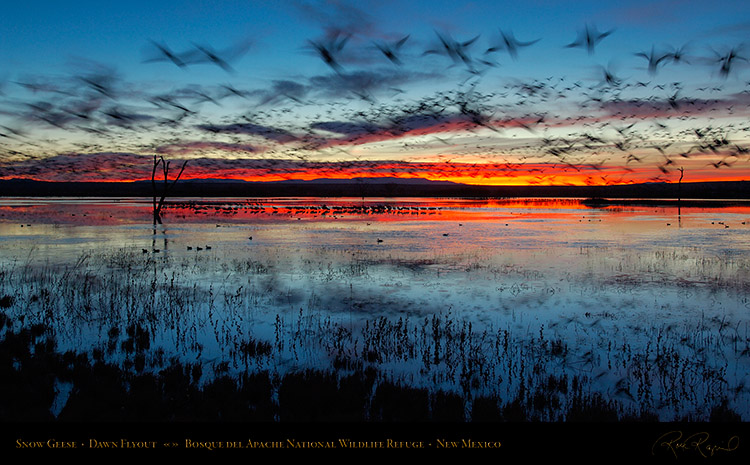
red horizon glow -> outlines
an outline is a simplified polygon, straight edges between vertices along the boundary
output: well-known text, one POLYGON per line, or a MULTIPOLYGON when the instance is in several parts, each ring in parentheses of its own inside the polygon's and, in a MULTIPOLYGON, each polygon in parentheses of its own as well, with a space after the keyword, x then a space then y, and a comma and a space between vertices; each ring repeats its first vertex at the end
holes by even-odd
MULTIPOLYGON (((282 159, 254 160, 190 158, 179 181, 207 179, 234 180, 250 182, 296 181, 309 181, 319 179, 341 180, 359 178, 384 178, 421 179, 482 186, 589 186, 623 185, 656 182, 676 183, 680 181, 680 170, 674 164, 668 168, 656 166, 655 162, 584 164, 553 162, 495 163, 479 162, 475 163, 432 161, 415 162, 399 161, 353 161, 317 162, 282 159)), ((32 165, 7 171, 0 179, 23 179, 51 182, 130 182, 151 180, 150 157, 132 154, 91 154, 76 158, 61 156, 48 160, 44 166, 32 165)), ((738 166, 713 166, 709 158, 694 157, 680 162, 684 172, 682 183, 750 180, 750 171, 738 166)), ((168 176, 173 181, 179 169, 173 167, 168 176)), ((172 166, 180 167, 182 160, 173 159, 172 166)), ((157 170, 156 181, 163 182, 162 173, 157 170)))
MULTIPOLYGON (((616 182, 591 175, 575 174, 561 174, 541 176, 532 173, 509 176, 489 176, 481 177, 457 174, 449 175, 440 173, 419 175, 397 174, 372 175, 365 172, 342 174, 318 173, 303 173, 294 175, 270 174, 238 176, 209 174, 199 175, 185 175, 179 180, 234 180, 242 182, 312 181, 322 179, 339 180, 388 178, 409 179, 422 179, 432 181, 445 181, 461 184, 479 186, 610 186, 635 184, 653 182, 678 183, 679 174, 655 179, 653 171, 638 176, 624 177, 616 182)), ((25 180, 45 182, 82 182, 123 183, 150 181, 150 176, 135 179, 117 178, 102 178, 95 176, 83 176, 78 179, 51 179, 41 176, 0 176, 0 180, 25 180)), ((746 181, 750 178, 746 173, 706 174, 691 174, 690 179, 683 179, 682 183, 746 181)), ((163 184, 163 178, 155 181, 163 184)), ((175 177, 169 177, 171 182, 175 177)))

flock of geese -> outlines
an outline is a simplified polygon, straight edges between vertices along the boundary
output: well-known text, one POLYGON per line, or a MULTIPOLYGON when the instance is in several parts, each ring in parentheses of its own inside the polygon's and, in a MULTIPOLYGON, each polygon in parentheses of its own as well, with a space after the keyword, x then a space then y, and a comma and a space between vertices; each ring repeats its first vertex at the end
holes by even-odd
MULTIPOLYGON (((461 40, 436 30, 431 46, 407 33, 390 40, 363 41, 360 36, 333 28, 322 39, 310 39, 300 48, 318 58, 331 73, 272 81, 267 89, 249 88, 234 83, 185 85, 168 92, 135 90, 113 68, 99 64, 63 79, 27 77, 12 82, 25 90, 24 98, 0 94, 2 176, 42 179, 46 176, 67 176, 64 180, 101 177, 149 179, 149 159, 155 152, 168 157, 191 159, 184 178, 221 177, 225 168, 237 173, 293 178, 298 173, 322 168, 323 173, 352 170, 352 176, 420 176, 445 170, 445 177, 509 178, 522 173, 533 176, 531 182, 554 184, 558 172, 580 173, 588 184, 613 184, 640 181, 673 181, 693 169, 726 170, 749 160, 747 112, 750 101, 750 82, 741 81, 749 60, 742 43, 720 51, 695 45, 657 46, 631 53, 633 58, 643 60, 649 79, 622 78, 613 67, 598 66, 599 77, 593 81, 571 79, 565 75, 526 80, 507 76, 490 81, 490 70, 501 68, 500 53, 516 63, 543 38, 518 39, 511 30, 500 29, 498 38, 480 47, 481 33, 461 40), (447 79, 449 71, 460 77, 449 88, 411 98, 404 88, 436 58, 447 79), (677 78, 685 73, 670 73, 667 80, 658 80, 667 66, 695 66, 714 75, 713 80, 695 88, 677 78), (384 168, 381 152, 391 151, 390 168, 384 168), (228 98, 242 110, 232 113, 228 98), (368 149, 380 159, 367 158, 368 149), (212 111, 226 109, 221 117, 212 111)), ((165 62, 184 70, 201 65, 215 66, 230 76, 237 76, 236 62, 254 48, 248 40, 220 50, 197 42, 178 52, 164 42, 148 41, 144 65, 165 62)), ((560 49, 580 49, 594 60, 598 46, 622 32, 586 24, 571 42, 558 45, 560 49)))

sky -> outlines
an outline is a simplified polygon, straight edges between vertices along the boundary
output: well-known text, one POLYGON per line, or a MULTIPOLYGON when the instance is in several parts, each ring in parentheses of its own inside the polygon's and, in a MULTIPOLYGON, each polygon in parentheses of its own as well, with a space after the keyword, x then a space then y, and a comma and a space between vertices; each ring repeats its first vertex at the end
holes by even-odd
POLYGON ((151 179, 155 156, 168 162, 172 179, 184 164, 183 179, 215 178, 257 181, 328 178, 399 177, 501 185, 598 185, 681 181, 745 180, 750 178, 750 3, 739 1, 467 1, 216 1, 42 2, 33 0, 5 5, 0 21, 0 179, 23 178, 50 181, 130 181, 151 179))

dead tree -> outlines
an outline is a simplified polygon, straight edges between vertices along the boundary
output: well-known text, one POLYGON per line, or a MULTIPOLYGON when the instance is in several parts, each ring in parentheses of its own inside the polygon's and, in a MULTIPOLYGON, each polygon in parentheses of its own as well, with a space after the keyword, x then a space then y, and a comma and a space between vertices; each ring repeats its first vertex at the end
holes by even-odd
POLYGON ((681 195, 682 191, 681 190, 681 183, 683 179, 684 175, 684 167, 679 167, 680 175, 678 182, 678 203, 677 201, 678 209, 678 222, 681 226, 681 195))
POLYGON ((154 154, 154 159, 151 179, 153 192, 153 216, 154 224, 161 223, 161 211, 166 197, 169 192, 177 182, 181 176, 187 164, 187 160, 185 160, 176 178, 170 182, 168 178, 170 166, 170 162, 165 161, 163 157, 158 157, 154 154), (163 178, 163 185, 160 197, 157 203, 157 195, 156 172, 160 164, 162 166, 163 178))

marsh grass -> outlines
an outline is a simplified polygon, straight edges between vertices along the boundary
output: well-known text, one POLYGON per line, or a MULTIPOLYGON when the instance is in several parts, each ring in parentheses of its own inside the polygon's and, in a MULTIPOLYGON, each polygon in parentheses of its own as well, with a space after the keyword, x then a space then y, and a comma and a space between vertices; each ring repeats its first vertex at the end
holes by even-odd
MULTIPOLYGON (((374 277, 377 266, 384 266, 418 276, 445 273, 445 257, 375 261, 357 254, 349 261, 330 262, 328 254, 302 260, 303 271, 343 290, 346 311, 325 311, 324 287, 301 292, 290 287, 280 271, 285 265, 275 258, 222 260, 214 256, 177 258, 146 256, 128 250, 109 254, 85 254, 70 265, 11 263, 0 269, 2 416, 10 420, 138 420, 407 421, 733 421, 750 419, 746 374, 750 352, 748 324, 729 315, 712 314, 676 322, 626 319, 600 304, 583 313, 538 320, 500 314, 478 319, 455 308, 408 313, 375 315, 363 313, 353 290, 374 277)), ((718 257, 697 261, 695 250, 652 255, 618 265, 616 277, 569 276, 567 284, 583 294, 606 288, 627 296, 644 283, 642 271, 674 284, 695 276, 675 274, 664 262, 689 260, 707 276, 693 292, 741 295, 747 288, 740 278, 745 264, 718 257)), ((507 263, 495 263, 472 256, 450 271, 479 280, 490 279, 509 306, 527 302, 545 306, 565 285, 549 283, 541 272, 507 263)), ((607 262, 598 250, 584 250, 593 263, 607 262)))

